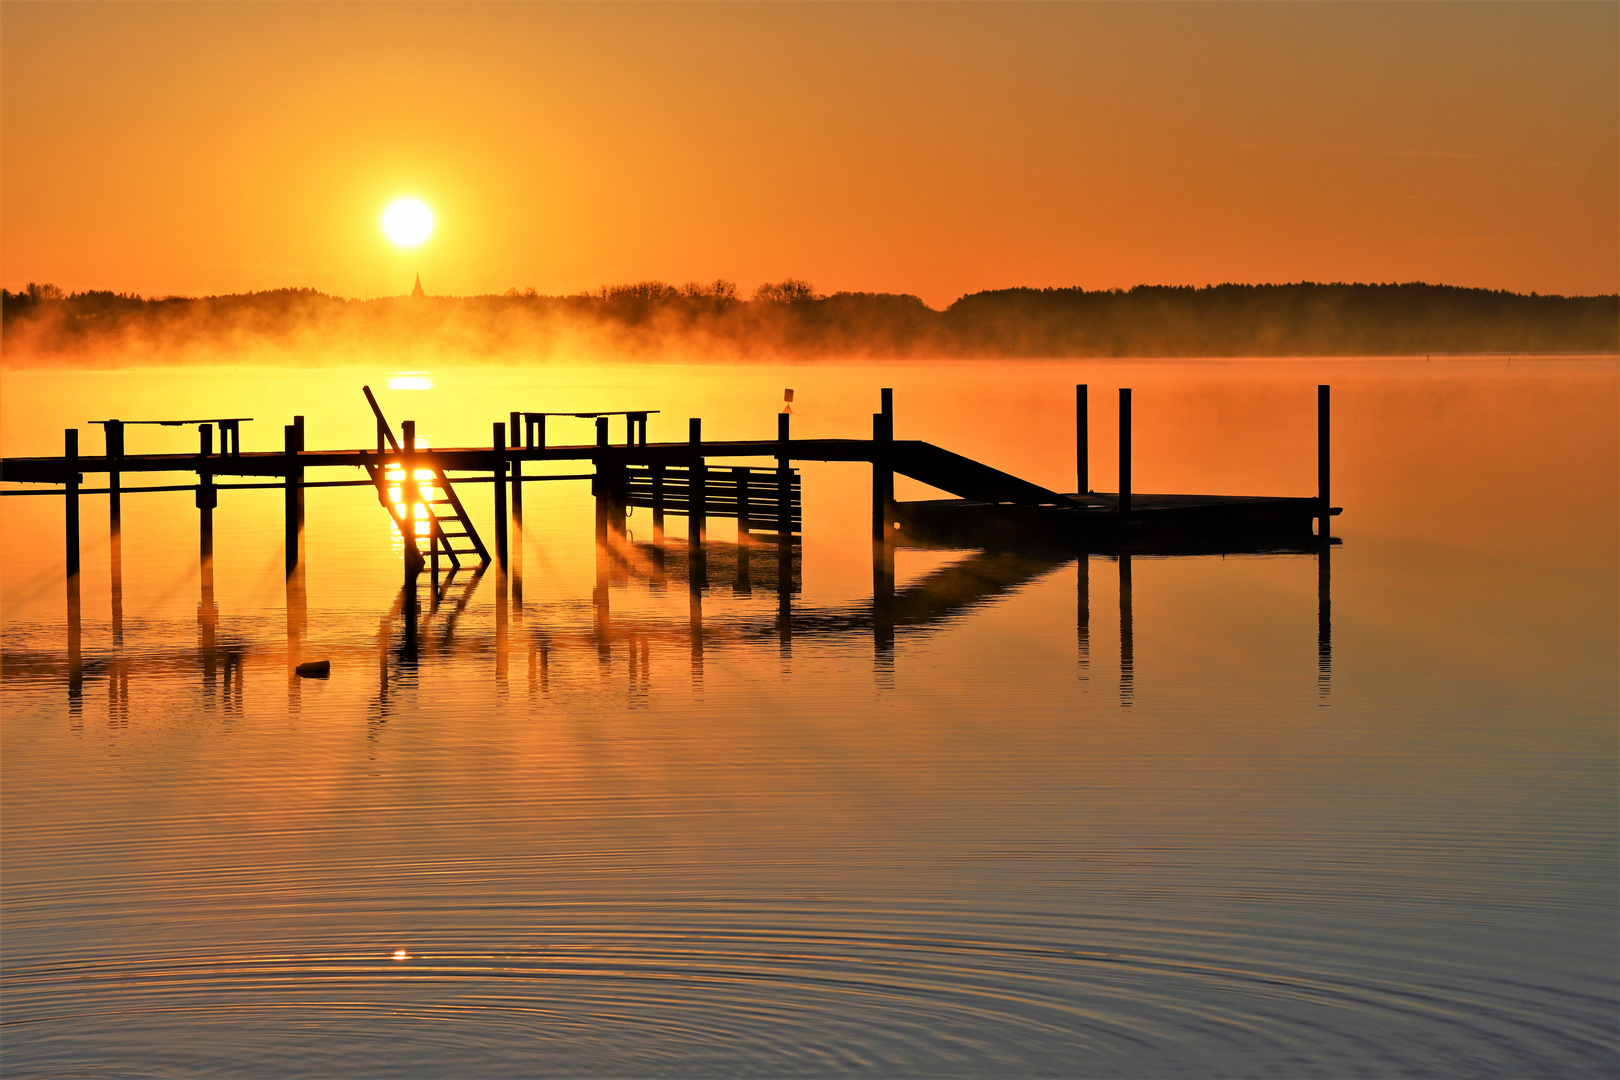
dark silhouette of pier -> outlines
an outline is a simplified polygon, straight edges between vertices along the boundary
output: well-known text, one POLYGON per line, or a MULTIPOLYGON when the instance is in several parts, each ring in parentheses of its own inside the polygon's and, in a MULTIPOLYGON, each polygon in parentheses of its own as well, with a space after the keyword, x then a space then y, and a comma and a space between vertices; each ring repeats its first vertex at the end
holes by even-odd
MULTIPOLYGON (((523 619, 521 552, 525 485, 590 480, 594 497, 599 579, 592 599, 598 649, 617 639, 608 596, 613 582, 640 575, 660 585, 684 578, 689 594, 688 641, 695 679, 701 679, 705 640, 702 597, 714 576, 743 596, 767 588, 779 597, 771 632, 786 652, 795 636, 870 633, 879 665, 892 664, 896 634, 939 623, 1073 560, 1078 568, 1077 643, 1081 671, 1090 670, 1090 559, 1112 557, 1120 575, 1120 702, 1128 708, 1136 697, 1131 557, 1253 552, 1313 553, 1319 561, 1319 686, 1325 702, 1331 674, 1330 549, 1330 399, 1328 386, 1318 387, 1318 492, 1305 498, 1138 494, 1132 490, 1131 390, 1119 390, 1119 478, 1115 493, 1090 488, 1088 387, 1076 386, 1076 492, 1059 493, 922 440, 896 440, 893 391, 883 390, 869 439, 794 439, 784 411, 774 440, 705 440, 700 419, 691 419, 686 442, 649 442, 646 409, 559 413, 514 411, 492 424, 490 446, 436 449, 418 446, 413 421, 402 421, 398 438, 367 387, 364 393, 378 424, 375 447, 311 451, 301 416, 284 426, 280 451, 243 451, 240 426, 250 418, 103 421, 105 453, 81 455, 78 428, 65 431, 63 455, 0 459, 0 480, 52 487, 4 494, 62 496, 68 599, 67 683, 71 702, 80 697, 86 672, 111 672, 127 702, 128 666, 85 665, 80 641, 80 506, 83 496, 108 495, 113 641, 122 645, 121 499, 142 492, 191 490, 196 494, 201 575, 198 651, 206 685, 240 689, 243 649, 221 651, 213 584, 213 523, 221 490, 275 488, 284 491, 288 695, 296 709, 307 624, 304 491, 311 487, 370 486, 404 538, 404 582, 378 640, 390 639, 394 620, 404 621, 392 663, 413 671, 424 650, 449 649, 455 623, 491 565, 495 572, 498 671, 504 684, 511 621, 523 619), (866 463, 872 468, 873 589, 870 605, 822 612, 796 610, 796 544, 803 529, 798 461, 866 463), (980 553, 897 593, 894 566, 896 546, 970 548, 980 553), (125 428, 145 424, 198 427, 196 453, 130 454, 125 428), (545 420, 555 415, 593 420, 597 439, 591 444, 548 446, 545 420), (494 512, 481 531, 455 491, 461 484, 492 483, 494 512), (896 502, 896 473, 954 494, 957 499, 896 502), (634 507, 652 511, 652 543, 631 544, 625 518, 634 507), (707 520, 716 516, 737 521, 737 544, 717 544, 707 537, 707 520), (524 475, 529 462, 589 464, 591 472, 524 475), (688 519, 685 545, 666 546, 663 525, 668 514, 688 519), (128 485, 131 474, 194 475, 194 482, 128 485), (360 469, 366 479, 310 480, 311 470, 360 469), (711 459, 767 459, 768 466, 710 465, 711 459), (624 442, 610 440, 610 417, 625 417, 624 442), (429 609, 422 613, 417 581, 429 576, 429 609), (105 487, 85 487, 84 474, 107 476, 105 487)), ((544 680, 551 642, 544 627, 529 632, 531 673, 544 680)), ((667 631, 640 630, 640 647, 667 631)), ((381 667, 385 690, 390 662, 386 650, 381 667)))

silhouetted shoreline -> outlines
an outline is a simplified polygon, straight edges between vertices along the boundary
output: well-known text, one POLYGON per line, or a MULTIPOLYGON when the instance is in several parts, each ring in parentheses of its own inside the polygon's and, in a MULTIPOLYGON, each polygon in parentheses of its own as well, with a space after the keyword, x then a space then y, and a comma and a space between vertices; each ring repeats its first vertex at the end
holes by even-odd
POLYGON ((729 281, 675 286, 647 281, 571 296, 546 296, 513 290, 501 295, 350 300, 300 288, 223 296, 150 298, 100 291, 65 294, 49 285, 1 293, 7 367, 95 358, 136 363, 190 362, 226 351, 242 361, 302 354, 331 363, 376 354, 557 359, 608 356, 654 359, 1204 357, 1620 352, 1620 295, 1564 297, 1421 284, 1222 285, 1207 287, 1140 286, 1127 290, 1013 288, 973 293, 938 311, 908 293, 817 293, 804 281, 791 280, 762 287, 747 301, 729 281))

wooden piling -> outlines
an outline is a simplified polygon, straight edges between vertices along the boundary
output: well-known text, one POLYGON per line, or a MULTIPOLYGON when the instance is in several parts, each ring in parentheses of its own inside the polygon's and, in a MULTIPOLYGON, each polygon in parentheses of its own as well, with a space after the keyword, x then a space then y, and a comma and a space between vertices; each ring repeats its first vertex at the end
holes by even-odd
MULTIPOLYGON (((515 563, 520 562, 523 519, 522 459, 514 457, 509 464, 511 488, 511 513, 514 532, 512 546, 515 563)), ((508 437, 513 448, 520 448, 522 444, 522 434, 520 430, 520 413, 513 411, 509 417, 508 437)))
POLYGON ((285 425, 284 430, 284 453, 286 457, 284 495, 284 569, 289 576, 293 573, 298 563, 298 523, 296 486, 297 430, 294 425, 285 425))
POLYGON ((109 492, 109 528, 115 534, 121 532, 121 472, 116 466, 124 455, 124 425, 122 421, 108 420, 104 425, 105 449, 109 462, 108 484, 109 492))
POLYGON ((1318 480, 1319 520, 1318 535, 1325 541, 1331 536, 1330 453, 1330 385, 1319 385, 1317 389, 1318 423, 1318 480))
MULTIPOLYGON (((403 517, 400 521, 400 528, 404 542, 404 568, 406 589, 413 590, 424 560, 419 549, 415 525, 415 508, 420 501, 419 484, 416 477, 415 420, 401 421, 401 459, 402 475, 401 492, 403 517)), ((408 594, 406 600, 408 615, 414 604, 414 596, 408 594)), ((408 617, 407 630, 414 629, 414 621, 408 617)))
POLYGON ((891 451, 894 430, 893 419, 893 390, 885 387, 881 391, 882 411, 873 415, 873 429, 872 534, 874 541, 887 542, 892 526, 894 496, 891 451))
POLYGON ((881 388, 881 412, 873 414, 873 496, 874 646, 879 658, 891 658, 894 645, 894 549, 892 538, 894 509, 892 447, 894 432, 893 389, 881 388))
POLYGON ((791 415, 785 412, 778 414, 777 499, 778 572, 784 581, 791 576, 791 539, 792 525, 791 502, 790 429, 791 415))
POLYGON ((1077 493, 1083 495, 1089 493, 1089 425, 1088 386, 1084 384, 1076 384, 1076 457, 1077 493))
POLYGON ((80 477, 78 461, 78 429, 72 428, 64 430, 65 485, 65 534, 66 576, 71 580, 80 574, 80 556, 79 499, 80 477))
MULTIPOLYGON (((305 560, 305 509, 304 470, 301 464, 297 466, 293 494, 293 504, 296 521, 297 562, 301 567, 305 560)), ((307 448, 304 415, 294 415, 293 422, 296 440, 296 449, 300 454, 307 448)))
POLYGON ((690 418, 689 423, 689 443, 692 449, 689 486, 690 517, 689 522, 689 548, 701 560, 706 531, 707 501, 707 470, 702 451, 701 418, 690 418))
POLYGON ((122 421, 110 419, 104 423, 105 450, 109 465, 108 482, 109 570, 111 628, 115 647, 122 648, 124 630, 121 543, 121 471, 117 467, 124 455, 124 425, 122 421))
POLYGON ((199 446, 200 460, 198 474, 199 481, 195 501, 199 514, 199 554, 205 566, 206 575, 211 581, 211 565, 213 554, 213 511, 217 504, 217 489, 212 471, 208 467, 208 460, 212 455, 212 424, 201 424, 199 428, 199 446))
POLYGON ((1127 388, 1119 388, 1119 453, 1118 458, 1119 480, 1118 500, 1121 516, 1131 513, 1131 472, 1132 468, 1131 453, 1131 390, 1127 388))
POLYGON ((495 550, 498 571, 503 574, 508 570, 509 560, 508 544, 506 464, 504 459, 506 446, 505 425, 496 421, 492 426, 492 444, 495 460, 493 469, 495 550))

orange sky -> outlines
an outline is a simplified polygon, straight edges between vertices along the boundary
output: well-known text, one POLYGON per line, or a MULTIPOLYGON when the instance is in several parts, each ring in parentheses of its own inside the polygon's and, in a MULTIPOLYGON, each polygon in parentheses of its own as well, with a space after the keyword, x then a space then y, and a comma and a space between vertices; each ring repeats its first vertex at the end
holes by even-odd
POLYGON ((1620 291, 1620 6, 1611 3, 1266 5, 341 5, 4 3, 0 55, 0 281, 194 295, 300 285, 357 297, 405 292, 418 268, 430 293, 466 294, 529 286, 551 294, 640 279, 810 279, 819 290, 914 291, 936 307, 983 287, 1329 280, 1415 280, 1539 292, 1620 291), (377 226, 385 202, 408 192, 438 212, 435 238, 411 255, 391 250, 377 226))

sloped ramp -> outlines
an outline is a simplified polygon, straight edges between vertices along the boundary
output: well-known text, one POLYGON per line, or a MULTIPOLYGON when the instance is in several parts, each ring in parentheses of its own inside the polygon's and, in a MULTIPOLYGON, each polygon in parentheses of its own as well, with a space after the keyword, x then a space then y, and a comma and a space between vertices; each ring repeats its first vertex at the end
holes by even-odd
POLYGON ((1071 498, 923 441, 897 441, 892 443, 890 463, 894 471, 962 498, 978 502, 1068 506, 1075 503, 1071 498))

